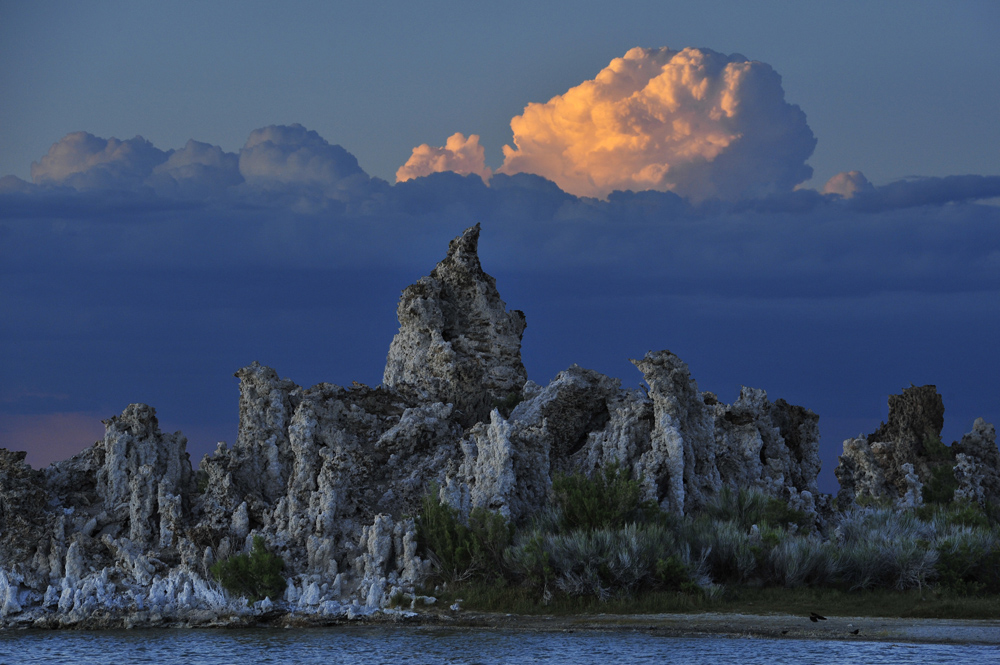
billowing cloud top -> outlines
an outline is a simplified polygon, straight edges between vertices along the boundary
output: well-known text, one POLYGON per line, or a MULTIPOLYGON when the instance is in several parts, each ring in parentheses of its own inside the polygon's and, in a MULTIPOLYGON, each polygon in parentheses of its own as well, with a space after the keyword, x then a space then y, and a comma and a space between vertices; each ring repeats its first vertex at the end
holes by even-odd
POLYGON ((486 182, 490 179, 492 172, 485 164, 485 153, 483 147, 479 145, 479 136, 474 134, 467 138, 461 133, 456 133, 448 138, 445 147, 433 147, 427 144, 423 144, 414 148, 411 156, 406 163, 397 170, 396 177, 397 182, 403 182, 417 177, 426 176, 432 173, 451 171, 462 175, 477 174, 486 182))
MULTIPOLYGON (((218 146, 191 140, 180 150, 160 150, 140 136, 124 141, 114 138, 105 139, 86 132, 71 133, 53 145, 45 156, 31 165, 31 175, 35 185, 69 187, 81 191, 95 190, 150 191, 164 197, 189 199, 212 198, 237 194, 303 195, 317 199, 348 199, 369 194, 371 179, 360 167, 356 158, 341 146, 330 144, 317 133, 297 124, 287 126, 274 125, 254 130, 239 153, 227 153, 218 146)), ((8 181, 2 189, 13 190, 16 184, 8 181)), ((287 197, 280 200, 289 204, 287 197)))
POLYGON ((331 145, 316 132, 307 129, 297 123, 290 126, 273 125, 253 131, 239 156, 240 172, 250 185, 267 188, 291 184, 314 186, 337 198, 346 183, 368 179, 355 157, 339 145, 331 145))
POLYGON ((860 192, 869 192, 874 190, 873 186, 863 174, 859 171, 852 171, 839 173, 829 179, 822 190, 824 194, 834 194, 844 198, 851 198, 860 192))
POLYGON ((31 165, 31 176, 34 183, 67 185, 81 190, 92 189, 130 189, 143 183, 155 167, 167 161, 168 153, 161 151, 140 136, 124 141, 115 138, 104 139, 82 131, 69 134, 53 145, 44 157, 31 165))
POLYGON ((579 196, 605 197, 613 190, 668 190, 697 201, 713 197, 732 199, 786 191, 811 177, 812 170, 805 163, 817 143, 800 108, 785 102, 780 76, 768 65, 737 55, 728 56, 706 49, 687 48, 680 51, 635 48, 610 63, 594 80, 587 81, 543 104, 533 103, 511 121, 515 147, 505 146, 502 173, 530 172, 549 178, 566 191, 579 196))

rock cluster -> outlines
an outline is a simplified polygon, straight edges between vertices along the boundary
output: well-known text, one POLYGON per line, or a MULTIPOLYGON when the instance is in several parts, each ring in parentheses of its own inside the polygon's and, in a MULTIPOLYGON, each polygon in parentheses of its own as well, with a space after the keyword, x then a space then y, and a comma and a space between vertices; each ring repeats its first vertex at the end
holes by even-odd
POLYGON ((835 473, 841 487, 838 497, 838 504, 845 506, 858 499, 888 499, 906 508, 922 504, 924 487, 942 474, 935 472, 941 467, 957 481, 954 499, 975 501, 981 504, 1000 501, 1000 455, 993 426, 977 418, 971 432, 949 447, 940 442, 945 415, 943 401, 933 385, 907 387, 898 395, 889 395, 889 419, 870 435, 846 440, 835 473))
MULTIPOLYGON (((398 309, 400 328, 390 348, 382 386, 320 384, 306 389, 256 363, 240 370, 239 432, 231 448, 223 443, 193 471, 183 435, 161 433, 153 408, 136 403, 106 422, 105 438, 73 458, 37 472, 24 463, 24 454, 0 450, 0 612, 4 625, 85 626, 208 624, 278 612, 337 618, 379 610, 401 593, 415 597, 430 565, 419 556, 414 516, 431 487, 465 516, 475 507, 495 511, 514 521, 524 520, 546 503, 554 473, 591 472, 617 462, 642 481, 647 498, 678 514, 696 511, 723 488, 756 487, 804 511, 823 511, 827 497, 818 495, 818 416, 804 408, 769 399, 764 391, 745 387, 732 405, 699 390, 684 362, 668 351, 651 352, 634 362, 649 389, 624 390, 616 379, 573 365, 543 387, 528 380, 519 352, 525 315, 506 309, 493 280, 479 265, 477 225, 456 238, 431 274, 404 290, 398 309), (282 599, 252 605, 221 590, 208 571, 215 562, 250 550, 256 537, 284 560, 287 585, 282 599)), ((904 492, 921 471, 917 449, 927 423, 936 424, 942 411, 922 392, 918 403, 906 396, 880 436, 893 442, 891 449, 874 442, 841 464, 854 492, 904 492)), ((960 445, 961 492, 989 498, 1000 491, 999 476, 979 472, 996 448, 992 426, 979 425, 960 445)))

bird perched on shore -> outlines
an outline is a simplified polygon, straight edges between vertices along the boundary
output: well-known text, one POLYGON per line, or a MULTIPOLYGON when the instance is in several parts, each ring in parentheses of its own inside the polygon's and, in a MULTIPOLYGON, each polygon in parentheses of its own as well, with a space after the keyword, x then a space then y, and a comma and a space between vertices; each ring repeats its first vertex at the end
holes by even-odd
POLYGON ((814 612, 811 612, 809 617, 810 621, 814 622, 815 623, 821 620, 827 620, 827 618, 814 612))

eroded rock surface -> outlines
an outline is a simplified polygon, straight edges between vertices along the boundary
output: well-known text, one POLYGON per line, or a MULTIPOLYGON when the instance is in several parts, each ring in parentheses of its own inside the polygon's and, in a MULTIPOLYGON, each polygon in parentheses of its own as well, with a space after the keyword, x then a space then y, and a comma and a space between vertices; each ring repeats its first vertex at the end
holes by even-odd
MULTIPOLYGON (((36 472, 23 463, 24 453, 0 452, 0 611, 5 625, 67 626, 204 625, 280 611, 306 616, 350 617, 384 608, 394 594, 415 594, 430 565, 417 554, 415 521, 422 498, 433 487, 464 516, 477 507, 495 511, 514 521, 525 520, 548 502, 553 473, 593 472, 615 462, 643 481, 647 497, 677 514, 697 510, 723 488, 755 487, 807 511, 817 510, 818 417, 807 409, 768 399, 765 391, 746 387, 730 406, 698 388, 685 363, 668 351, 651 352, 635 363, 649 389, 623 390, 619 380, 573 365, 543 387, 528 380, 519 354, 525 316, 507 308, 477 257, 478 225, 452 241, 446 257, 431 273, 403 292, 398 310, 401 327, 390 348, 382 387, 321 385, 304 388, 256 362, 240 370, 239 433, 231 448, 223 443, 192 472, 183 435, 161 433, 152 407, 135 403, 107 422, 105 439, 70 459, 36 472), (256 536, 284 560, 287 585, 282 598, 251 605, 222 591, 209 574, 212 563, 250 550, 256 536)), ((987 457, 991 428, 982 427, 963 449, 970 469, 987 457)), ((988 495, 996 486, 995 477, 981 474, 970 478, 967 491, 988 495)))
POLYGON ((847 505, 859 498, 889 499, 904 507, 921 505, 924 486, 933 481, 936 468, 943 466, 950 468, 958 484, 953 498, 974 500, 981 503, 1000 499, 1000 452, 997 448, 995 429, 981 419, 977 419, 971 432, 950 447, 943 444, 940 437, 944 421, 944 407, 942 399, 933 385, 905 388, 900 395, 890 395, 888 420, 869 436, 845 440, 835 473, 841 487, 838 497, 840 505, 847 505))
POLYGON ((520 391, 528 378, 520 356, 521 339, 526 326, 524 314, 518 310, 508 311, 497 290, 494 278, 483 271, 477 254, 480 229, 478 223, 450 243, 447 255, 430 274, 404 290, 397 309, 400 328, 390 347, 383 379, 384 385, 418 402, 445 402, 455 406, 457 419, 467 426, 486 419, 494 403, 520 391))

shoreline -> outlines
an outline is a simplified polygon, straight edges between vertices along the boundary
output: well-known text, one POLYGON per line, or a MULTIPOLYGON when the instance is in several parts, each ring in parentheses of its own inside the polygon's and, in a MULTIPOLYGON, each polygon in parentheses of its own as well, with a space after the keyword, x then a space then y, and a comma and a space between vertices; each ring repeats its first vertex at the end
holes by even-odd
POLYGON ((1000 620, 938 619, 913 619, 874 617, 829 616, 826 620, 813 622, 805 615, 724 613, 717 612, 695 613, 552 615, 523 615, 460 611, 380 612, 353 618, 279 612, 262 615, 218 617, 205 621, 157 621, 137 622, 96 617, 73 625, 33 625, 7 626, 2 632, 69 630, 76 631, 192 629, 259 629, 362 628, 395 627, 422 630, 507 630, 560 633, 589 632, 640 632, 655 636, 677 638, 715 637, 916 643, 915 644, 1000 645, 1000 620))
POLYGON ((557 632, 572 632, 578 630, 641 632, 668 637, 724 636, 729 637, 852 641, 850 640, 919 643, 1000 645, 1000 620, 916 619, 829 616, 825 621, 812 622, 807 615, 758 615, 709 612, 696 614, 657 614, 629 615, 609 614, 566 616, 529 616, 490 614, 438 615, 436 625, 473 628, 510 628, 557 632))

